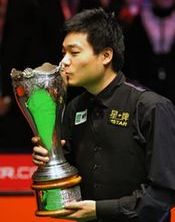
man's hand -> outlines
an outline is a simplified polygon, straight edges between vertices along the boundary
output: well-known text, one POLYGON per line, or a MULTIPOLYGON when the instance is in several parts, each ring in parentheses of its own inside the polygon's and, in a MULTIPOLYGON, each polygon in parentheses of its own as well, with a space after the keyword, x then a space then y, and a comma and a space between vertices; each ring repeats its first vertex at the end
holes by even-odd
MULTIPOLYGON (((39 146, 40 142, 40 138, 36 136, 32 138, 32 142, 37 145, 33 148, 32 159, 33 163, 38 166, 44 166, 49 160, 49 155, 48 150, 40 145, 39 146)), ((65 143, 65 140, 61 140, 62 147, 65 143)))
POLYGON ((65 204, 65 209, 73 210, 76 211, 72 213, 65 217, 65 219, 76 220, 82 222, 83 222, 91 220, 96 219, 96 202, 91 200, 84 200, 86 201, 72 202, 65 204))
POLYGON ((37 145, 33 148, 32 159, 34 161, 32 162, 38 166, 44 166, 49 160, 49 155, 48 150, 40 145, 39 146, 40 140, 40 138, 36 136, 32 138, 32 142, 37 145))

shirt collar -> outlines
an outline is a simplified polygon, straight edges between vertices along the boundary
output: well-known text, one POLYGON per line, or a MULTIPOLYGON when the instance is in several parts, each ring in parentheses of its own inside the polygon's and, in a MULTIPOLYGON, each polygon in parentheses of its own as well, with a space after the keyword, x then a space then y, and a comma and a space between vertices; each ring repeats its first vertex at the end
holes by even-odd
POLYGON ((123 73, 121 71, 119 72, 118 72, 115 78, 111 81, 109 85, 102 90, 98 95, 94 95, 88 92, 87 91, 89 99, 93 104, 100 104, 104 106, 107 106, 107 108, 110 101, 111 95, 112 95, 114 90, 118 87, 125 81, 125 77, 123 73))

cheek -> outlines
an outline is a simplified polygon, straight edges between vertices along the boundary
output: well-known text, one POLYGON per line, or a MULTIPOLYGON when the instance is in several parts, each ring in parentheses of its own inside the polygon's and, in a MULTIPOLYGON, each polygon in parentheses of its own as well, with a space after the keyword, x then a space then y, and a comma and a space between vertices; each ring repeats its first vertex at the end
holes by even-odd
POLYGON ((75 69, 75 74, 78 73, 76 74, 80 73, 78 74, 82 76, 85 74, 92 71, 94 68, 94 67, 91 61, 90 61, 86 59, 81 60, 83 59, 79 60, 80 61, 76 60, 78 61, 75 63, 76 71, 75 69))
POLYGON ((78 81, 87 81, 95 79, 99 74, 101 71, 100 72, 101 66, 101 62, 98 57, 91 54, 89 55, 85 54, 87 55, 80 55, 82 56, 78 59, 77 57, 76 59, 73 64, 74 64, 75 71, 74 74, 74 80, 76 79, 78 81))
POLYGON ((88 83, 86 82, 91 82, 96 81, 101 78, 103 71, 102 73, 102 69, 100 65, 94 64, 88 65, 90 64, 85 64, 87 65, 82 66, 81 70, 79 74, 79 77, 82 81, 88 83))
POLYGON ((80 68, 91 71, 96 71, 97 67, 98 69, 99 63, 98 65, 99 61, 98 58, 96 56, 92 56, 93 55, 89 56, 85 56, 80 60, 78 61, 81 62, 80 66, 82 67, 80 68))

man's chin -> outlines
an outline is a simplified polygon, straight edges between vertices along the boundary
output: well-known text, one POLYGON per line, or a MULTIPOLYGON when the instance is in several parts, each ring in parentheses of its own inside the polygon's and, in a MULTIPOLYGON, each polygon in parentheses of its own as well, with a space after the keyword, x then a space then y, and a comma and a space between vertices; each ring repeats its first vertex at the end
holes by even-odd
POLYGON ((82 87, 80 85, 74 82, 69 80, 68 82, 68 86, 73 87, 82 87))

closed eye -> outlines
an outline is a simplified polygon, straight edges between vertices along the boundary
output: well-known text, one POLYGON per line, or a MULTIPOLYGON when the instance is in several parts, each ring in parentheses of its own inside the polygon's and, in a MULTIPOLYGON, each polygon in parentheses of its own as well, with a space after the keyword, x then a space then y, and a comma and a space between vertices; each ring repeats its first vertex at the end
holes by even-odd
POLYGON ((72 55, 74 56, 79 54, 81 52, 77 51, 72 51, 71 54, 72 55))

